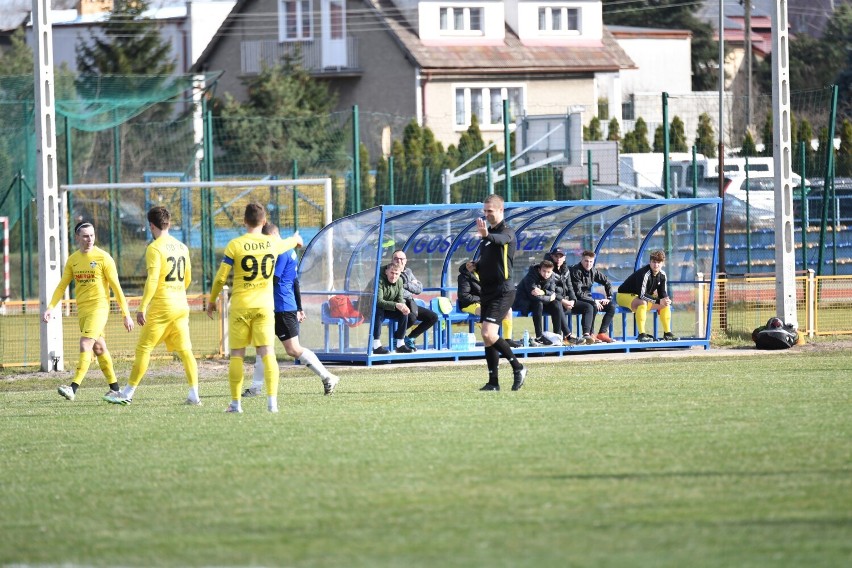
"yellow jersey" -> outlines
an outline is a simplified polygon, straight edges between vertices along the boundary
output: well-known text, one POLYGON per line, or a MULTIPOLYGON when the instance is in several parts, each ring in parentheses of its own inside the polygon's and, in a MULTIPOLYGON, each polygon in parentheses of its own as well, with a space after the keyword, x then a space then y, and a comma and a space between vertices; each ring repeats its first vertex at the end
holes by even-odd
POLYGON ((109 308, 109 291, 111 287, 123 314, 129 317, 129 312, 127 302, 118 280, 117 269, 113 258, 105 251, 97 247, 93 247, 87 254, 78 250, 70 255, 65 265, 62 277, 47 308, 52 309, 61 300, 65 290, 73 280, 75 284, 75 291, 79 315, 84 315, 98 309, 109 308))
POLYGON ((210 294, 210 302, 215 302, 232 268, 234 272, 231 305, 232 310, 264 308, 274 311, 272 283, 276 259, 282 253, 295 248, 297 240, 294 236, 283 240, 276 236, 257 233, 247 233, 230 241, 226 247, 222 263, 214 279, 210 294))
POLYGON ((189 251, 187 246, 170 235, 162 235, 147 246, 146 253, 146 266, 147 276, 139 311, 146 312, 150 306, 154 310, 167 312, 186 309, 188 306, 186 292, 191 282, 191 269, 189 251))

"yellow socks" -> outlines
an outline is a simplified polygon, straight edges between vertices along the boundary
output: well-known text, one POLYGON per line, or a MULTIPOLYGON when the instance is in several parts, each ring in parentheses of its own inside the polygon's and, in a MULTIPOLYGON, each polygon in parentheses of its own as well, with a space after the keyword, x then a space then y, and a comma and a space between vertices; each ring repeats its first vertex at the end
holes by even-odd
POLYGON ((647 318, 648 308, 647 303, 643 302, 635 311, 635 315, 636 323, 638 329, 638 333, 643 334, 645 333, 645 327, 647 318))
POLYGON ((244 377, 244 368, 243 370, 244 361, 244 357, 237 357, 232 355, 230 359, 228 376, 229 375, 230 392, 232 401, 240 401, 244 377))
POLYGON ((262 357, 264 368, 264 382, 266 390, 268 396, 277 398, 279 378, 279 369, 276 358, 274 353, 269 353, 262 357))
POLYGON ((502 335, 504 339, 512 339, 513 327, 513 322, 512 318, 507 318, 502 321, 502 335))
POLYGON ((188 350, 184 351, 178 351, 177 354, 183 364, 185 370, 185 374, 187 382, 190 387, 197 387, 198 383, 198 369, 197 362, 192 352, 188 350))
POLYGON ((79 357, 78 364, 75 375, 72 382, 80 385, 83 381, 92 361, 93 355, 92 351, 81 351, 79 357))
POLYGON ((150 358, 150 352, 139 350, 135 352, 136 357, 131 372, 128 384, 135 389, 140 383, 149 366, 150 358))
POLYGON ((665 333, 671 333, 671 310, 669 305, 659 310, 659 316, 665 333))

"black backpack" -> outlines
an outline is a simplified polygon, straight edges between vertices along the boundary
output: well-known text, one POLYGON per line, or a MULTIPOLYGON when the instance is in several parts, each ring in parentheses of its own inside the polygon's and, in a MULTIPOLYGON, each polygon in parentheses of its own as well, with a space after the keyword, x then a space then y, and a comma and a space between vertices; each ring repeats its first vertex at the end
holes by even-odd
POLYGON ((792 324, 784 324, 780 318, 774 317, 769 319, 766 325, 756 328, 752 334, 752 338, 755 343, 757 349, 772 350, 787 349, 796 344, 798 340, 798 333, 792 324))

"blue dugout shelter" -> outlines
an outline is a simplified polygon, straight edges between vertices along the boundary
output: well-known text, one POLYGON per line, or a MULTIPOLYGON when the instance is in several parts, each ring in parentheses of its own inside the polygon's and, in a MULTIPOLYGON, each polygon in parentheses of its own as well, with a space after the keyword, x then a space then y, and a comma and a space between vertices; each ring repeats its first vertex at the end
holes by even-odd
MULTIPOLYGON (((383 205, 337 220, 320 230, 305 248, 299 268, 302 303, 307 316, 300 333, 301 343, 315 351, 321 360, 371 364, 380 361, 477 357, 483 355, 482 343, 462 349, 452 348, 453 333, 466 332, 473 327, 473 319, 457 313, 445 315, 436 327, 445 327, 420 339, 417 353, 377 355, 372 354, 371 315, 374 311, 379 273, 397 248, 406 251, 409 266, 425 288, 420 298, 429 305, 434 297, 445 296, 455 307, 458 269, 469 258, 477 259, 480 241, 474 220, 482 214, 482 203, 444 205, 383 205), (360 324, 357 318, 334 317, 329 311, 328 298, 344 295, 368 318, 360 324), (460 320, 454 327, 451 318, 460 320)), ((699 199, 514 202, 505 204, 505 219, 517 233, 517 250, 514 260, 514 282, 519 283, 531 265, 541 261, 545 253, 559 247, 566 251, 566 263, 577 264, 584 249, 596 252, 596 266, 616 285, 646 263, 652 250, 663 249, 667 257, 665 268, 673 301, 673 330, 681 339, 676 342, 637 343, 631 313, 616 314, 614 335, 617 341, 611 344, 520 348, 515 352, 524 357, 540 353, 563 354, 599 350, 622 350, 709 346, 722 203, 719 198, 699 199)), ((392 348, 387 324, 381 334, 383 345, 392 348)), ((515 320, 516 340, 525 326, 524 320, 515 320)))

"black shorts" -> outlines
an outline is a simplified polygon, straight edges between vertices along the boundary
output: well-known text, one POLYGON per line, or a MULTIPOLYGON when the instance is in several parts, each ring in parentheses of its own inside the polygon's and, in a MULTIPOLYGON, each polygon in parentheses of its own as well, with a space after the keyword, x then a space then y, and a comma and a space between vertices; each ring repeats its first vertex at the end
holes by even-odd
POLYGON ((483 291, 481 302, 481 312, 480 321, 500 324, 512 307, 515 296, 515 288, 505 288, 494 294, 487 294, 483 291))
POLYGON ((275 312, 275 334, 282 342, 299 336, 299 324, 296 311, 288 311, 286 312, 275 312))

